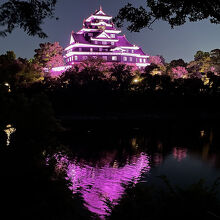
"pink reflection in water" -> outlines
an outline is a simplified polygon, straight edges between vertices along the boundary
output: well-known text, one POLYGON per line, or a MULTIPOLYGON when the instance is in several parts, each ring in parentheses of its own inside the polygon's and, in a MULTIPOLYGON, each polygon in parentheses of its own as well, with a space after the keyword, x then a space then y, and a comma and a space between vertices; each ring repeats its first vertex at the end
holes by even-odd
POLYGON ((187 154, 187 149, 185 148, 181 148, 175 147, 173 150, 173 157, 179 161, 179 162, 185 158, 186 158, 187 154))
POLYGON ((69 163, 67 169, 67 173, 68 177, 72 183, 72 185, 70 188, 74 193, 81 192, 82 196, 86 203, 87 208, 92 212, 98 214, 102 219, 107 213, 108 208, 104 201, 107 199, 111 201, 113 204, 117 204, 117 199, 118 201, 126 189, 122 184, 127 184, 131 182, 135 184, 139 181, 142 173, 148 172, 150 168, 149 163, 148 156, 142 152, 139 156, 134 156, 122 167, 118 167, 117 160, 112 163, 109 159, 109 155, 106 159, 106 163, 100 167, 101 166, 95 165, 94 166, 88 165, 84 160, 84 163, 75 161, 69 163))

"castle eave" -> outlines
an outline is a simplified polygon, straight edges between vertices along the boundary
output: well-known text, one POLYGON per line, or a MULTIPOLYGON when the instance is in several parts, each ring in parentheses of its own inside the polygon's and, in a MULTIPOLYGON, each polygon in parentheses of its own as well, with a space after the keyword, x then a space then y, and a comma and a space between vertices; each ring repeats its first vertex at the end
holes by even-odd
POLYGON ((132 53, 116 52, 83 52, 73 51, 75 52, 70 52, 65 55, 64 58, 65 58, 75 55, 92 55, 90 56, 95 55, 117 55, 130 56, 140 58, 149 58, 149 56, 147 55, 143 55, 132 53))
POLYGON ((91 38, 91 40, 96 41, 103 41, 114 42, 118 42, 118 39, 109 39, 103 38, 105 39, 95 38, 91 38))

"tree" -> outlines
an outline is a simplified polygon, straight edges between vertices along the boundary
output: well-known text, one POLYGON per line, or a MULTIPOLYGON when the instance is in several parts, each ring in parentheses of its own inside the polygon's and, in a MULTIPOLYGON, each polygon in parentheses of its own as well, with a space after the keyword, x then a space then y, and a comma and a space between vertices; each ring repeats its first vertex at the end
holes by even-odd
POLYGON ((194 60, 197 61, 201 60, 210 56, 210 53, 209 52, 197 51, 195 55, 194 56, 194 60))
POLYGON ((145 67, 145 74, 150 74, 159 67, 158 66, 158 65, 153 62, 152 61, 150 65, 145 67))
POLYGON ((210 54, 211 59, 214 64, 220 65, 220 49, 215 49, 211 51, 210 54))
POLYGON ((2 27, 2 30, 0 30, 0 36, 6 37, 8 33, 11 33, 14 29, 18 27, 23 29, 28 35, 34 36, 38 35, 41 39, 47 37, 46 33, 43 32, 41 26, 46 18, 52 18, 54 14, 54 11, 57 0, 8 0, 1 3, 0 8, 0 27, 2 27))
POLYGON ((149 66, 154 65, 152 66, 156 65, 155 68, 152 69, 151 74, 156 75, 154 74, 158 74, 160 75, 166 72, 165 59, 162 57, 164 56, 158 55, 154 56, 150 56, 149 61, 152 64, 149 66))
POLYGON ((6 84, 6 83, 10 85, 15 83, 16 73, 18 73, 21 69, 21 68, 18 63, 16 59, 16 56, 14 52, 12 51, 7 51, 6 54, 0 55, 0 84, 6 84))
POLYGON ((16 59, 16 57, 13 51, 9 51, 5 53, 7 54, 0 55, 0 86, 3 85, 7 85, 9 88, 14 89, 15 87, 26 86, 29 84, 31 84, 43 79, 42 75, 35 65, 29 61, 25 59, 20 58, 16 59))
POLYGON ((180 59, 176 60, 172 60, 169 65, 171 67, 175 67, 179 66, 186 67, 187 66, 187 62, 186 64, 185 61, 183 59, 180 59))
POLYGON ((205 19, 210 19, 210 23, 220 24, 220 0, 205 0, 201 1, 195 0, 187 1, 189 0, 148 0, 146 4, 146 8, 142 6, 138 8, 134 7, 132 4, 128 4, 122 8, 120 10, 116 18, 115 17, 116 24, 120 27, 125 20, 131 23, 127 28, 131 31, 139 31, 146 27, 150 28, 153 23, 158 20, 162 20, 168 22, 172 28, 176 26, 183 25, 188 19, 190 22, 194 22, 205 19))
POLYGON ((132 71, 132 67, 128 66, 124 64, 114 64, 112 68, 110 70, 111 78, 113 83, 113 87, 121 91, 128 91, 134 76, 134 73, 132 71))
POLYGON ((156 56, 150 56, 149 60, 151 64, 152 63, 156 65, 164 65, 165 64, 165 60, 162 56, 158 55, 156 56))
POLYGON ((188 72, 185 67, 181 66, 177 66, 177 67, 172 68, 172 71, 174 78, 185 78, 187 76, 188 72))
POLYGON ((63 49, 59 44, 59 42, 50 43, 48 42, 49 43, 40 44, 40 48, 35 50, 35 53, 33 62, 38 65, 41 70, 44 71, 45 67, 49 72, 53 67, 63 66, 64 64, 63 58, 62 53, 63 55, 63 49))

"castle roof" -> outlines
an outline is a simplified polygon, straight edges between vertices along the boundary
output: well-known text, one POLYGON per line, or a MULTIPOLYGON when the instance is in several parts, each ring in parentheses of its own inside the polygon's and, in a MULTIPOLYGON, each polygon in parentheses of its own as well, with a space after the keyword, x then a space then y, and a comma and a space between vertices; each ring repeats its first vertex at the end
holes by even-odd
POLYGON ((72 33, 72 35, 76 43, 89 44, 89 43, 90 42, 85 39, 84 34, 72 33))
POLYGON ((102 8, 100 5, 100 9, 95 11, 96 12, 92 15, 100 16, 104 16, 107 17, 105 16, 109 17, 113 17, 108 15, 104 12, 103 12, 102 8))
POLYGON ((119 40, 116 44, 116 46, 122 46, 129 47, 133 47, 133 45, 127 40, 125 36, 118 36, 118 40, 119 40))

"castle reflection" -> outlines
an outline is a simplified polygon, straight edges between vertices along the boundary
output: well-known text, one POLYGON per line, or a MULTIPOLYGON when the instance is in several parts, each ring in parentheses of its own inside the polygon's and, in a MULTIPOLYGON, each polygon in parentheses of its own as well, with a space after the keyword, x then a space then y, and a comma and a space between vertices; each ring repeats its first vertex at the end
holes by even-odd
POLYGON ((68 164, 67 167, 67 174, 68 178, 71 182, 70 190, 74 193, 80 192, 85 202, 85 204, 90 211, 98 215, 102 218, 108 214, 109 209, 107 205, 106 206, 106 201, 110 201, 112 204, 116 204, 123 194, 125 190, 126 185, 131 184, 135 184, 139 182, 143 173, 146 173, 150 170, 149 159, 148 155, 144 153, 130 157, 123 166, 119 166, 118 161, 114 159, 114 153, 108 153, 105 158, 101 158, 101 164, 99 160, 96 164, 90 164, 83 160, 78 161, 77 159, 69 161, 64 157, 58 162, 58 167, 62 167, 64 163, 68 164))

